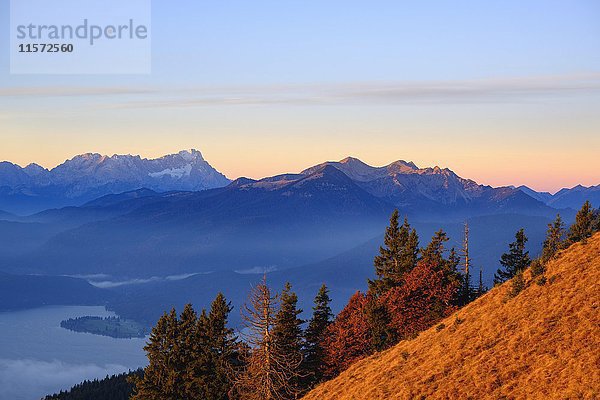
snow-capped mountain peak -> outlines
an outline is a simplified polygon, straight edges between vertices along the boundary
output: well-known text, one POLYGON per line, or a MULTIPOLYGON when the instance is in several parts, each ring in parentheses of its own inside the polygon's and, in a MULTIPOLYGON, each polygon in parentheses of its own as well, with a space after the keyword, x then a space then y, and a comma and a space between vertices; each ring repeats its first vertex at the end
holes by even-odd
POLYGON ((201 152, 195 149, 185 149, 187 150, 183 150, 178 153, 185 161, 189 162, 198 161, 202 161, 204 160, 202 155, 201 152))
POLYGON ((182 191, 194 191, 226 186, 231 181, 205 161, 200 151, 191 149, 153 159, 142 158, 138 155, 128 155, 115 154, 110 156, 89 152, 72 157, 49 171, 36 164, 31 164, 23 168, 8 162, 0 171, 0 186, 7 186, 11 189, 29 193, 33 196, 53 198, 60 197, 56 204, 63 205, 78 204, 79 200, 88 201, 103 195, 119 193, 144 188, 160 192, 177 190, 182 191))

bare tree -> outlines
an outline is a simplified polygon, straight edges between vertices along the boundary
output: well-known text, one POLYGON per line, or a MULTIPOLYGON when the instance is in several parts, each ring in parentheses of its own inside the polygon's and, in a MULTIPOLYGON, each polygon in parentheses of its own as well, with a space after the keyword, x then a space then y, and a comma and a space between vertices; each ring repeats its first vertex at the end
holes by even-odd
POLYGON ((465 222, 464 227, 464 233, 463 246, 461 250, 461 254, 464 259, 463 267, 464 273, 464 278, 463 287, 461 291, 462 303, 463 305, 468 303, 473 299, 471 288, 471 280, 470 263, 471 261, 469 253, 469 229, 468 222, 465 222))
POLYGON ((298 371, 301 360, 294 360, 286 359, 276 345, 274 340, 273 329, 278 308, 278 298, 267 285, 265 276, 262 282, 252 288, 247 303, 243 306, 242 316, 245 328, 242 334, 245 342, 251 347, 245 357, 245 367, 238 377, 234 387, 235 394, 245 400, 283 400, 298 397, 297 388, 291 383, 298 377, 298 371))

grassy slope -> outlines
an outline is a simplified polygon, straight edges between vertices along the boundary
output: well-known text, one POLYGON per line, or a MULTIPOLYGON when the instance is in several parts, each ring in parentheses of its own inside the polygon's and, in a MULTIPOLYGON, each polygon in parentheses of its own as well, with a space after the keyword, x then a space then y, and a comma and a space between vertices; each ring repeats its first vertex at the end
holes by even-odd
POLYGON ((488 294, 443 321, 445 327, 439 331, 434 327, 410 341, 404 341, 387 351, 358 362, 334 380, 321 385, 307 395, 305 399, 533 399, 539 398, 566 399, 578 398, 593 399, 600 398, 600 233, 596 235, 585 244, 576 244, 561 253, 556 260, 549 263, 546 275, 548 282, 542 286, 528 281, 528 287, 515 298, 506 299, 510 284, 491 290, 488 294))

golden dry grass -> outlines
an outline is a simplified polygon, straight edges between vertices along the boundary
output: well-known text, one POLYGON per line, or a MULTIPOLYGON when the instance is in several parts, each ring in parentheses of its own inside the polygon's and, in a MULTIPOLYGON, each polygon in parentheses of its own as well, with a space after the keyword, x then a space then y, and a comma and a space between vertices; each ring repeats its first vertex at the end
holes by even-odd
POLYGON ((516 297, 507 299, 510 283, 494 289, 484 296, 443 321, 444 327, 434 327, 420 334, 416 339, 402 342, 388 350, 356 363, 337 378, 319 386, 308 394, 304 399, 559 399, 600 399, 600 233, 583 244, 578 243, 563 252, 547 266, 545 285, 539 285, 529 279, 529 270, 526 274, 527 288, 516 297))

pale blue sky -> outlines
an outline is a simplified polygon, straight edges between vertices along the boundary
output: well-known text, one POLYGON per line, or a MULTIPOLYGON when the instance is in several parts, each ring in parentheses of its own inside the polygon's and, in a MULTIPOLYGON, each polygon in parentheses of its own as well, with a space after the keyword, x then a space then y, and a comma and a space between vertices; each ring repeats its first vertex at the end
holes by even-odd
MULTIPOLYGON (((600 183, 600 160, 600 5, 599 1, 277 1, 153 1, 151 76, 9 76, 8 31, 3 28, 0 43, 0 157, 24 164, 35 160, 49 167, 78 152, 131 153, 153 156, 190 146, 202 150, 208 160, 229 176, 247 175, 255 177, 301 169, 313 163, 353 155, 378 166, 399 159, 413 160, 420 165, 445 165, 462 175, 489 184, 526 184, 538 189, 555 190, 563 186, 600 183)), ((8 26, 8 0, 0 0, 0 26, 8 26)))

